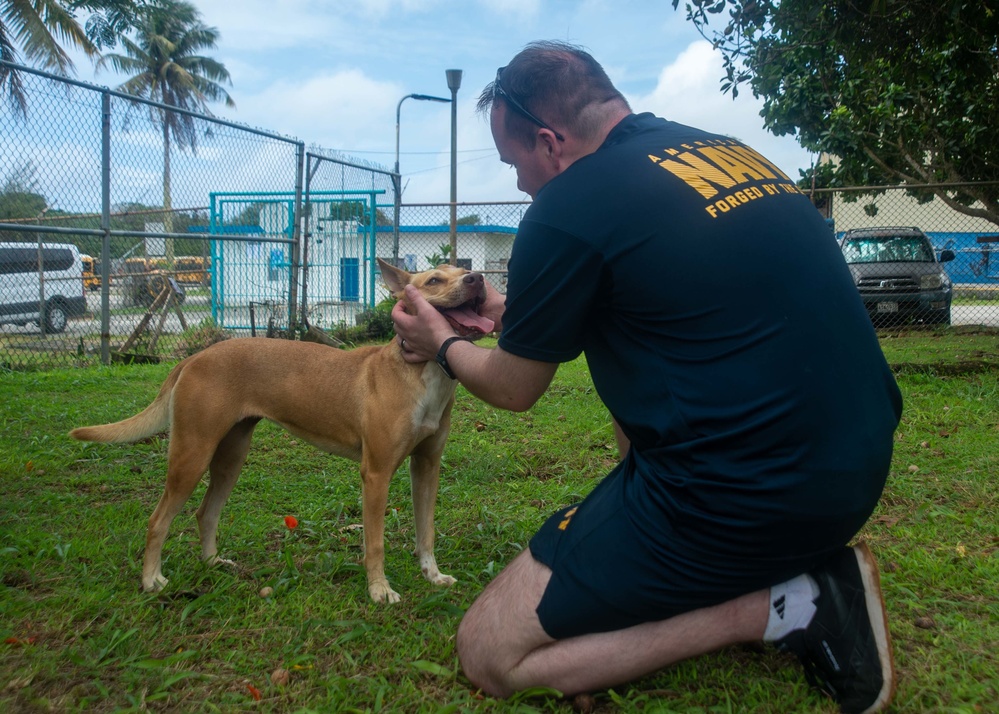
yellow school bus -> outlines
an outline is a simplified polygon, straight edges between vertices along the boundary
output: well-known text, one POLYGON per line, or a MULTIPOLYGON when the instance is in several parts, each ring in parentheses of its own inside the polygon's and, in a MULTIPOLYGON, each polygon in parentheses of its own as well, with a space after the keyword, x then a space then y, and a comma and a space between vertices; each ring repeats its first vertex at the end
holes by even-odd
POLYGON ((80 258, 83 266, 83 284, 84 288, 94 291, 98 290, 101 286, 100 263, 94 257, 84 254, 80 254, 80 258))
POLYGON ((177 256, 174 261, 173 274, 178 283, 192 285, 202 285, 206 286, 210 284, 211 258, 199 256, 177 256))

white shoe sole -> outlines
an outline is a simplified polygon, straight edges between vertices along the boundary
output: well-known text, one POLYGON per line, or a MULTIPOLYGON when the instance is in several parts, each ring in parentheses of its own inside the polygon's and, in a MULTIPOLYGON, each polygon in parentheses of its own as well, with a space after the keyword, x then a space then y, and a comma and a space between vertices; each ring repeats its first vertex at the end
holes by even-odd
POLYGON ((878 651, 879 659, 882 665, 882 687, 877 698, 862 714, 871 714, 884 710, 890 703, 895 693, 896 680, 892 648, 886 610, 880 584, 879 570, 875 559, 865 542, 860 541, 852 549, 857 559, 860 573, 864 587, 866 608, 878 651))

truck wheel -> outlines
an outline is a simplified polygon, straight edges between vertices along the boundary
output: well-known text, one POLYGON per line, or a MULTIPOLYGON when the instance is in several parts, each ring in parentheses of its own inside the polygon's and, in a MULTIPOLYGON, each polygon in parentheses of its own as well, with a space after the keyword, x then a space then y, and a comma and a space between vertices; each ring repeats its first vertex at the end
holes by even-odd
POLYGON ((47 333, 55 334, 61 333, 65 330, 68 323, 68 317, 65 306, 59 301, 52 301, 46 305, 45 316, 45 329, 47 333))

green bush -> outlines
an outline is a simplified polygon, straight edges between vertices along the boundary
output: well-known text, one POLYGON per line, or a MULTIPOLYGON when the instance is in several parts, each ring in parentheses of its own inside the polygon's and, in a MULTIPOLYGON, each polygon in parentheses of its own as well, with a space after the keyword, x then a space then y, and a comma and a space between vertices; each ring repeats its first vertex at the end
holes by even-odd
POLYGON ((349 326, 343 322, 337 324, 330 331, 330 335, 344 343, 353 344, 372 341, 385 341, 391 338, 395 332, 391 316, 391 311, 395 301, 387 297, 372 308, 365 309, 356 316, 356 326, 349 326))

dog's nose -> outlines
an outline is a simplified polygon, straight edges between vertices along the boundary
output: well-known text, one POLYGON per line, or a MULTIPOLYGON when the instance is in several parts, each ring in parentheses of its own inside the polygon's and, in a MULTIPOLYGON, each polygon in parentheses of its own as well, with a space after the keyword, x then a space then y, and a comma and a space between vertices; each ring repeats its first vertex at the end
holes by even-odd
POLYGON ((470 284, 475 283, 482 283, 484 279, 482 274, 474 272, 464 275, 463 281, 470 284))

